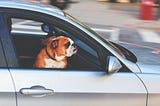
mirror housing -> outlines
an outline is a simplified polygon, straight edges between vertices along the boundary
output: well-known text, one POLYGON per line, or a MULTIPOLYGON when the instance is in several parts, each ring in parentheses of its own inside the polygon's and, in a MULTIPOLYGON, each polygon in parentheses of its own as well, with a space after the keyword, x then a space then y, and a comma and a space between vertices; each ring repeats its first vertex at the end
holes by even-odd
POLYGON ((42 24, 41 27, 42 31, 47 32, 45 33, 49 33, 50 32, 50 28, 49 25, 45 24, 42 24))
POLYGON ((112 56, 108 56, 107 59, 107 64, 106 62, 107 66, 106 67, 108 75, 109 74, 114 73, 120 70, 122 66, 118 59, 116 57, 112 56))

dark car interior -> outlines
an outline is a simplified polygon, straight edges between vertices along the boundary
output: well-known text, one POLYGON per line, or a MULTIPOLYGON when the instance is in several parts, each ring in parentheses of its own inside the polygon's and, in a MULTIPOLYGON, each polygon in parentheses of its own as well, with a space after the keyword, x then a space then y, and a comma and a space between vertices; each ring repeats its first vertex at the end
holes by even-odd
POLYGON ((33 68, 34 63, 37 55, 42 48, 44 48, 44 45, 41 44, 41 40, 53 36, 57 36, 61 35, 69 37, 74 41, 78 49, 78 52, 74 55, 72 57, 68 58, 68 64, 69 62, 67 69, 75 69, 79 70, 80 69, 84 69, 101 70, 101 63, 100 63, 98 54, 95 50, 90 47, 84 42, 78 39, 74 36, 71 34, 70 34, 63 30, 53 26, 52 27, 46 24, 42 24, 41 27, 42 31, 49 33, 45 36, 41 35, 16 33, 11 33, 12 38, 15 45, 15 50, 16 48, 17 55, 19 62, 19 66, 23 68, 33 68))

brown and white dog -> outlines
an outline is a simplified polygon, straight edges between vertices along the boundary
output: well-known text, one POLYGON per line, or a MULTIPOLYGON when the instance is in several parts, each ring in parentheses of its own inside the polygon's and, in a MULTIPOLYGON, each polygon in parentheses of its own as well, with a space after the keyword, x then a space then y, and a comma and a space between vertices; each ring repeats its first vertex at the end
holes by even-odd
POLYGON ((34 66, 36 68, 66 68, 67 66, 67 57, 70 57, 77 52, 77 49, 75 45, 74 44, 73 40, 72 40, 69 38, 64 36, 60 36, 58 37, 51 37, 42 41, 42 44, 46 45, 40 52, 37 56, 34 66))

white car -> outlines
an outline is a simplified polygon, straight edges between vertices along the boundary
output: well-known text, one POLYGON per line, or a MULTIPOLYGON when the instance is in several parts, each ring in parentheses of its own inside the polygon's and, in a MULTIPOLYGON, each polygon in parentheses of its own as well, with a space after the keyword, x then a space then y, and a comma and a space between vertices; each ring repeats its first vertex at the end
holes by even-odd
POLYGON ((10 1, 4 0, 6 1, 0 1, 0 69, 0 105, 3 106, 160 106, 160 65, 152 65, 138 64, 136 56, 128 50, 120 45, 108 41, 74 18, 66 13, 58 9, 45 4, 10 1), (44 47, 41 44, 41 40, 52 36, 58 36, 63 35, 69 37, 74 41, 78 48, 78 53, 68 59, 69 67, 65 69, 35 68, 33 66, 37 53, 44 47))

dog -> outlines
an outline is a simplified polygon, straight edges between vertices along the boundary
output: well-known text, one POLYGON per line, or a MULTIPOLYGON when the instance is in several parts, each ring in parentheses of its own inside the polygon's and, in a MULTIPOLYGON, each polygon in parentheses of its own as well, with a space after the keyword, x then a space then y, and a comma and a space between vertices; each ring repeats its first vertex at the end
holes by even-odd
POLYGON ((60 36, 56 37, 52 36, 52 37, 46 39, 42 41, 42 44, 46 45, 45 46, 44 48, 40 50, 39 54, 37 56, 34 66, 34 68, 67 68, 67 57, 71 57, 73 55, 77 53, 77 48, 74 43, 70 38, 64 36, 60 36))

